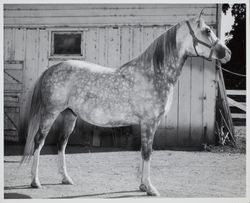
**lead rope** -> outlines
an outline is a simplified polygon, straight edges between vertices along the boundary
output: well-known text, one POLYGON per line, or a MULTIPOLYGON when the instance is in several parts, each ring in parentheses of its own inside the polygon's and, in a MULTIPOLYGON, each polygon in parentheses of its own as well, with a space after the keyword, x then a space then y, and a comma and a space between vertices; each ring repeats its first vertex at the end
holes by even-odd
POLYGON ((224 71, 234 75, 242 77, 246 77, 246 75, 237 73, 232 71, 226 70, 228 69, 223 68, 220 66, 216 64, 216 66, 224 71))

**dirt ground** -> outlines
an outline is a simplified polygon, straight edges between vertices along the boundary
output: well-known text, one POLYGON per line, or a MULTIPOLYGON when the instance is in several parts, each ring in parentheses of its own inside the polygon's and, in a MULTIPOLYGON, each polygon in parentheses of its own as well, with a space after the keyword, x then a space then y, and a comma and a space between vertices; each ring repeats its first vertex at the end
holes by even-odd
MULTIPOLYGON (((66 154, 67 165, 68 171, 75 184, 73 185, 62 185, 60 176, 57 171, 57 156, 49 154, 42 155, 40 161, 40 180, 43 186, 43 189, 34 189, 30 188, 30 172, 31 164, 25 165, 19 168, 20 155, 4 156, 4 186, 5 198, 111 198, 134 197, 146 197, 144 192, 140 192, 138 188, 140 180, 139 172, 140 156, 140 152, 124 151, 118 152, 80 153, 66 154)), ((246 189, 246 157, 244 151, 230 150, 216 150, 208 152, 196 152, 174 151, 165 150, 163 151, 154 151, 152 156, 151 173, 151 178, 152 182, 158 189, 162 197, 244 197, 246 189)))

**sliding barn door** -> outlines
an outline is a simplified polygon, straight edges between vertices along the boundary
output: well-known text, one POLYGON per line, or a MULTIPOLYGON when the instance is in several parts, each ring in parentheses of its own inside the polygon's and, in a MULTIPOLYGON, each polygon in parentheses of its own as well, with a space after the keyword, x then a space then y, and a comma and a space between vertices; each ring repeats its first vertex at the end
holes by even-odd
POLYGON ((4 67, 4 139, 8 141, 19 141, 18 136, 17 130, 19 122, 19 118, 21 98, 23 83, 23 65, 22 61, 16 61, 12 62, 5 62, 4 67))

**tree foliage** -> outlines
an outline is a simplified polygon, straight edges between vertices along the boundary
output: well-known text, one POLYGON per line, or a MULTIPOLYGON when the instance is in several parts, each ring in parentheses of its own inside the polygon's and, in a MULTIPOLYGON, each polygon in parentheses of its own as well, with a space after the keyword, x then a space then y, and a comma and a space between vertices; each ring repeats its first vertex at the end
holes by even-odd
MULTIPOLYGON (((224 68, 228 69, 228 70, 242 74, 246 74, 246 5, 244 4, 235 4, 231 5, 227 4, 223 4, 222 9, 223 13, 226 14, 229 10, 230 7, 231 9, 231 13, 234 18, 234 25, 233 23, 232 28, 228 33, 224 34, 228 37, 228 40, 226 40, 226 44, 231 51, 232 51, 232 55, 231 59, 228 63, 224 65, 224 68)), ((230 74, 231 73, 223 72, 225 83, 227 89, 245 89, 246 87, 246 78, 230 74)))

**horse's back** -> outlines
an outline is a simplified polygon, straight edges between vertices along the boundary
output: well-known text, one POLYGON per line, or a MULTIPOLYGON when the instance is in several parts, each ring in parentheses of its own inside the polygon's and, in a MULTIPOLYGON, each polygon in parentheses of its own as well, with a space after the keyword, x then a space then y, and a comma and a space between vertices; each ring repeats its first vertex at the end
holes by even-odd
POLYGON ((94 79, 98 79, 104 75, 113 75, 115 69, 113 68, 106 67, 88 62, 84 61, 76 60, 68 60, 54 65, 47 69, 43 74, 40 79, 42 80, 41 84, 42 96, 45 103, 49 106, 54 105, 61 106, 65 106, 69 98, 68 98, 75 86, 83 87, 90 78, 94 79))
POLYGON ((96 64, 90 62, 78 60, 68 60, 64 62, 62 62, 62 64, 70 67, 74 67, 75 69, 79 69, 83 70, 83 69, 87 71, 87 70, 94 73, 113 73, 115 69, 110 67, 107 67, 96 64))

